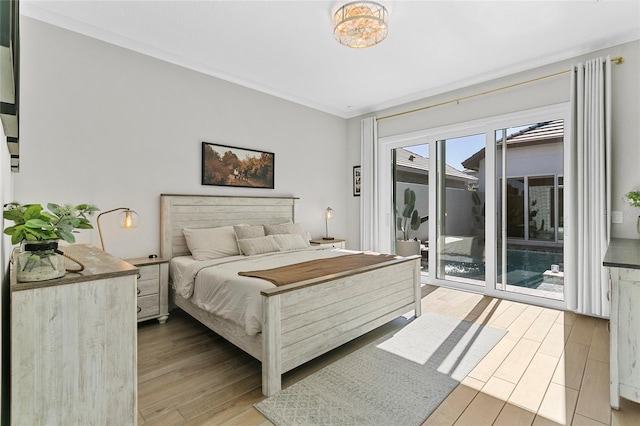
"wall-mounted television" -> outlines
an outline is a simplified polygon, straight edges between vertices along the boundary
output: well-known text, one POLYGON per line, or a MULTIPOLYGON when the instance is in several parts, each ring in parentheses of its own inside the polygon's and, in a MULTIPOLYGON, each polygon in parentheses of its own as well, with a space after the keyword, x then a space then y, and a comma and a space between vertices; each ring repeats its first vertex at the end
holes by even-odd
POLYGON ((19 0, 0 0, 0 118, 6 138, 11 158, 11 171, 18 171, 19 167, 19 74, 19 0))

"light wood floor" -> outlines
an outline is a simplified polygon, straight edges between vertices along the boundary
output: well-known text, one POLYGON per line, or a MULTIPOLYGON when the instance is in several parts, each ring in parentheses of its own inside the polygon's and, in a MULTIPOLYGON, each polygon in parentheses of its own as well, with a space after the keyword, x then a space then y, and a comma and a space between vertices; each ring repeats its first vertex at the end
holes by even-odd
MULTIPOLYGON (((609 408, 609 350, 607 321, 448 289, 426 286, 422 300, 423 312, 433 312, 508 330, 506 335, 426 421, 423 425, 595 425, 640 425, 640 405, 624 400, 620 411, 609 408)), ((261 364, 180 311, 174 311, 164 326, 152 321, 140 324, 138 334, 139 378, 138 424, 146 425, 272 425, 252 406, 261 400, 261 364)), ((408 320, 401 318, 286 374, 282 380, 285 387, 382 335, 402 326, 408 320)))

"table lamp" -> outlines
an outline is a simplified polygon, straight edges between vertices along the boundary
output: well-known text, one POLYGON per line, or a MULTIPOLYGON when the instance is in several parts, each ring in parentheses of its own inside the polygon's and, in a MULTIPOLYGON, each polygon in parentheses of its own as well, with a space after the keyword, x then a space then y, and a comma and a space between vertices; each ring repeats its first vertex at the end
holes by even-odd
POLYGON ((117 208, 103 212, 98 215, 96 220, 102 249, 103 251, 105 250, 104 245, 102 233, 100 223, 100 219, 103 215, 118 211, 121 211, 118 216, 118 226, 122 228, 130 229, 138 226, 140 222, 140 218, 138 214, 134 211, 128 208, 117 208))
POLYGON ((324 239, 322 240, 332 240, 335 238, 333 237, 329 237, 328 226, 328 221, 333 218, 333 210, 329 207, 328 206, 325 212, 326 232, 326 236, 322 238, 324 239))

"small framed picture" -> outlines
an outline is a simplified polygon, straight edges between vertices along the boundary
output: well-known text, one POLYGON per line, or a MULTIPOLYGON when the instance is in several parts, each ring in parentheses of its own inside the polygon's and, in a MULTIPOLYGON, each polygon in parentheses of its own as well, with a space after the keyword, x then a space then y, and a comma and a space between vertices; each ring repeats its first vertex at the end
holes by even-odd
POLYGON ((360 196, 361 192, 361 166, 354 166, 353 169, 353 196, 360 196))

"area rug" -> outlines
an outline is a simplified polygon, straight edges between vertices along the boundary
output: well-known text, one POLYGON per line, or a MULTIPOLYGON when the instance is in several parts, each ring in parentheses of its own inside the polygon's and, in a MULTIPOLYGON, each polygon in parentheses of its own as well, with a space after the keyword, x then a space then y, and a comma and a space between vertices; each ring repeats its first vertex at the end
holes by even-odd
POLYGON ((504 335, 505 331, 455 319, 434 313, 427 313, 411 322, 400 330, 361 348, 255 405, 270 421, 279 426, 298 425, 385 425, 409 426, 421 424, 504 335))

